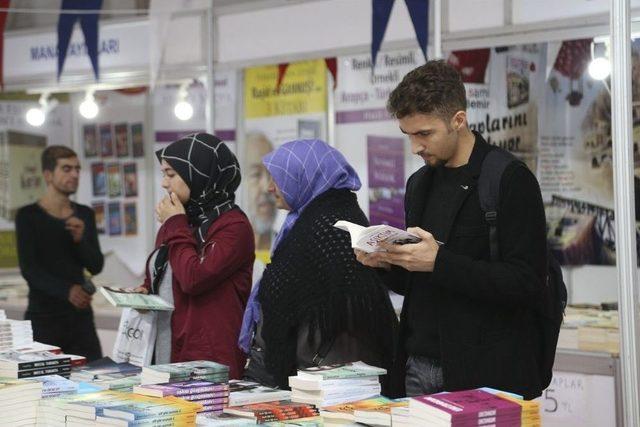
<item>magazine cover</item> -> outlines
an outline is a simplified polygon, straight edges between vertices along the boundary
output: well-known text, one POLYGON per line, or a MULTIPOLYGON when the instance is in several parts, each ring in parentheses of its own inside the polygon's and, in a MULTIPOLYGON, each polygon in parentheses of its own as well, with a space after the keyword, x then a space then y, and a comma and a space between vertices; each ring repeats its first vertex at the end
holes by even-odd
POLYGON ((106 176, 105 167, 104 163, 100 162, 98 163, 92 163, 91 166, 92 181, 93 195, 95 197, 106 196, 106 176))
POLYGON ((94 211, 95 217, 96 226, 98 234, 105 234, 106 225, 105 222, 105 206, 104 202, 93 202, 92 207, 94 211))
POLYGON ((137 235, 137 209, 136 202, 129 202, 124 204, 124 217, 125 231, 125 235, 130 236, 137 235))
POLYGON ((117 197, 122 195, 122 180, 120 168, 120 163, 110 163, 107 165, 108 183, 108 193, 110 197, 117 197))
POLYGON ((101 124, 99 127, 99 131, 101 154, 102 157, 113 157, 113 142, 111 124, 101 124))
POLYGON ((120 202, 109 202, 108 207, 109 234, 110 235, 122 235, 122 219, 121 215, 120 202))
POLYGON ((137 166, 136 163, 128 163, 123 165, 124 185, 125 197, 137 197, 138 193, 137 166))
POLYGON ((83 127, 83 132, 84 154, 86 158, 96 157, 98 154, 98 147, 97 140, 98 142, 97 133, 97 129, 95 124, 85 124, 83 127))
POLYGON ((114 129, 116 145, 116 153, 117 157, 127 157, 129 154, 129 129, 127 123, 120 123, 114 125, 114 129))
POLYGON ((131 125, 132 149, 134 157, 144 157, 144 146, 143 127, 142 123, 135 123, 131 125))

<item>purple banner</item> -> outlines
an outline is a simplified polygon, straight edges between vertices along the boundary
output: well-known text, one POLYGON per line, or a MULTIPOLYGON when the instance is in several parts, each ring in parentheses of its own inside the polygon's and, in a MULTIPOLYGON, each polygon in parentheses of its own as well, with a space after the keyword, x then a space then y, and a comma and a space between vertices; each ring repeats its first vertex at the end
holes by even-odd
MULTIPOLYGON (((195 133, 199 133, 206 132, 205 130, 182 130, 178 131, 159 131, 155 133, 155 141, 159 143, 169 143, 177 140, 187 135, 195 133)), ((215 135, 219 138, 224 141, 236 141, 236 129, 220 129, 214 131, 215 135)))
POLYGON ((231 142, 236 141, 236 130, 234 129, 217 129, 213 131, 217 137, 226 142, 231 142))
POLYGON ((404 191, 405 187, 404 176, 404 142, 403 138, 386 137, 367 135, 367 143, 369 198, 369 216, 371 225, 385 224, 404 229, 404 191))
POLYGON ((355 123, 379 121, 393 120, 385 108, 378 108, 376 109, 370 109, 351 111, 338 111, 335 115, 337 124, 355 123))

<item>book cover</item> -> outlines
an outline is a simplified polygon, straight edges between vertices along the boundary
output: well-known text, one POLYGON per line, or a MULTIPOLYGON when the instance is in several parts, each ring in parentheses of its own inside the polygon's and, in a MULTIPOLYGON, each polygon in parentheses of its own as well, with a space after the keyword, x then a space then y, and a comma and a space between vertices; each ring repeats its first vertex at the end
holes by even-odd
POLYGON ((369 253, 375 252, 384 250, 378 247, 382 243, 400 244, 415 243, 420 242, 420 238, 403 230, 387 225, 378 225, 366 227, 346 221, 340 220, 335 223, 334 227, 346 231, 350 234, 352 247, 363 251, 369 253))
POLYGON ((85 124, 83 127, 83 138, 84 152, 85 158, 90 158, 98 156, 98 145, 97 128, 95 124, 85 124))
POLYGON ((138 197, 138 184, 137 167, 136 163, 132 162, 130 163, 125 163, 123 166, 125 197, 138 197))
POLYGON ((126 419, 132 421, 167 416, 194 413, 203 408, 200 404, 188 402, 174 397, 164 397, 166 398, 143 401, 133 402, 122 405, 112 406, 103 410, 103 415, 113 417, 126 419))
POLYGON ((105 124, 99 124, 100 149, 100 153, 102 157, 113 157, 113 147, 112 128, 110 123, 105 124))
POLYGON ((205 361, 201 360, 197 361, 182 362, 167 364, 154 365, 147 367, 143 367, 143 373, 147 372, 151 374, 170 374, 171 377, 178 376, 189 376, 190 374, 201 375, 220 373, 228 373, 230 369, 226 366, 212 361, 205 361))
POLYGON ((113 236, 122 234, 122 219, 121 215, 120 202, 108 202, 108 215, 109 231, 109 235, 113 236))
POLYGON ((173 305, 169 304, 157 295, 151 295, 133 292, 133 288, 100 287, 100 291, 111 304, 117 307, 128 307, 138 309, 161 311, 170 311, 174 309, 173 305))
POLYGON ((127 123, 119 123, 114 125, 114 129, 116 145, 116 153, 117 157, 125 157, 129 156, 129 128, 127 123))
POLYGON ((205 393, 215 393, 222 392, 228 395, 229 391, 229 385, 204 381, 187 381, 181 382, 143 385, 134 388, 134 392, 145 395, 161 397, 166 396, 182 396, 197 395, 205 393))
POLYGON ((109 197, 117 197, 122 195, 122 181, 120 163, 109 163, 107 166, 107 175, 108 193, 109 197))
POLYGON ((92 208, 94 211, 96 225, 97 233, 100 234, 105 234, 106 228, 105 202, 92 202, 92 208))
POLYGON ((289 400, 291 396, 291 391, 267 387, 254 382, 237 380, 232 380, 229 382, 230 400, 230 406, 235 406, 256 403, 289 400))
POLYGON ((134 236, 138 234, 137 217, 137 206, 136 202, 127 202, 123 204, 124 214, 125 236, 134 236))
POLYGON ((375 377, 387 374, 385 369, 368 365, 363 362, 354 362, 347 364, 340 364, 314 367, 298 370, 298 375, 302 377, 311 378, 315 377, 320 378, 323 380, 344 379, 367 377, 375 377))
POLYGON ((410 400, 410 409, 413 414, 414 408, 417 414, 422 412, 454 422, 458 422, 467 419, 502 416, 507 417, 516 414, 519 418, 521 411, 521 406, 513 402, 508 401, 492 394, 481 390, 469 390, 445 393, 415 397, 410 400))
POLYGON ((133 157, 144 157, 144 146, 143 123, 132 123, 131 126, 132 145, 133 157))

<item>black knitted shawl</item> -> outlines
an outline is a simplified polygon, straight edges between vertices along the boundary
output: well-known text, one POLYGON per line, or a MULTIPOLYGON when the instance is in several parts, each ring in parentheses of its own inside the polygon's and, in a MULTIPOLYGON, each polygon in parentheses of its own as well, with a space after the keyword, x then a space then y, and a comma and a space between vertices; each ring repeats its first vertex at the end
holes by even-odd
POLYGON ((306 207, 285 239, 278 245, 271 262, 264 271, 258 296, 263 314, 261 336, 265 345, 265 366, 281 386, 286 386, 288 375, 295 375, 296 363, 297 329, 300 325, 309 324, 309 338, 319 335, 322 343, 342 332, 347 332, 372 346, 371 351, 376 353, 387 369, 391 366, 395 329, 397 320, 389 299, 388 291, 375 271, 358 263, 351 247, 349 234, 332 226, 338 220, 344 220, 363 225, 369 224, 358 204, 355 194, 348 190, 338 190, 332 189, 320 195, 306 207))

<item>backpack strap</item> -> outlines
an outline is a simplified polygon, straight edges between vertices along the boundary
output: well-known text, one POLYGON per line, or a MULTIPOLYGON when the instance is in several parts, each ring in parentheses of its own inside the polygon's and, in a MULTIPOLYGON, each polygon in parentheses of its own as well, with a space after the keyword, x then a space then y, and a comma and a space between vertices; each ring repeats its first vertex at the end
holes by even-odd
POLYGON ((507 166, 513 162, 520 162, 517 158, 507 151, 496 147, 492 147, 483 160, 478 183, 478 190, 480 205, 489 228, 490 258, 491 261, 496 261, 500 259, 497 229, 498 214, 500 187, 502 176, 507 166))

